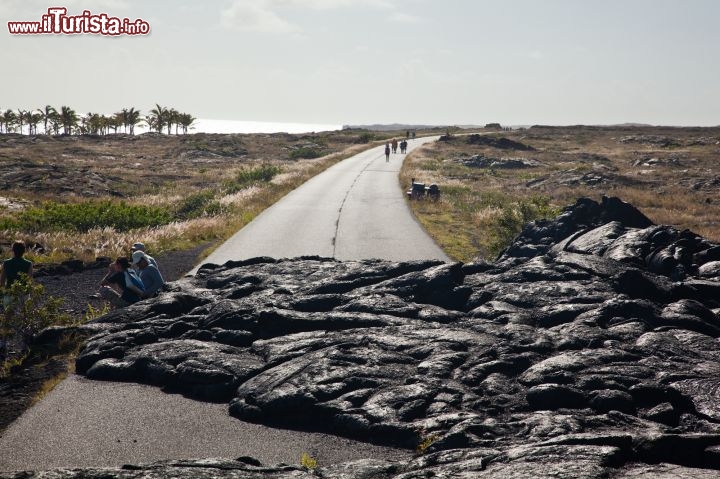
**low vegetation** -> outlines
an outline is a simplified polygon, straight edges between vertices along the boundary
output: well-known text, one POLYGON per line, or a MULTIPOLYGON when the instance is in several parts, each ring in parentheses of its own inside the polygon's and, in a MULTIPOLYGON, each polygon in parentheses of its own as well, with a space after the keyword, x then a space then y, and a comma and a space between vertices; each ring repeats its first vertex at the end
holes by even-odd
POLYGON ((34 282, 25 275, 21 275, 20 279, 16 281, 8 288, 0 288, 0 296, 3 300, 4 309, 0 314, 0 377, 6 376, 12 366, 21 363, 30 352, 30 347, 36 334, 43 329, 55 325, 70 325, 76 321, 71 316, 61 311, 62 298, 45 297, 43 286, 34 282))
POLYGON ((406 190, 412 181, 440 184, 441 196, 439 202, 411 201, 411 207, 422 224, 452 258, 466 262, 478 257, 492 259, 499 254, 527 221, 553 217, 565 206, 584 196, 599 200, 603 195, 620 197, 636 206, 655 222, 689 229, 710 239, 720 242, 720 201, 716 201, 719 183, 720 128, 671 128, 634 126, 622 127, 537 127, 527 129, 497 132, 488 131, 478 135, 461 135, 456 132, 413 152, 407 159, 401 172, 401 185, 406 190))
POLYGON ((15 239, 24 239, 31 247, 27 258, 40 263, 55 263, 69 259, 92 261, 97 257, 113 257, 125 254, 132 243, 142 241, 155 253, 222 241, 292 189, 336 162, 366 147, 356 143, 361 131, 339 131, 313 134, 224 135, 204 134, 174 136, 153 134, 96 136, 0 135, 0 164, 4 166, 0 179, 0 257, 8 254, 5 248, 15 239))
POLYGON ((164 225, 173 221, 174 217, 169 208, 145 205, 135 205, 122 201, 113 201, 107 200, 99 201, 91 200, 74 203, 60 203, 56 201, 46 201, 21 211, 17 215, 0 218, 0 230, 15 230, 30 233, 61 231, 69 231, 86 232, 94 228, 104 228, 109 227, 118 230, 128 230, 152 226, 164 225))
POLYGON ((318 466, 318 462, 316 458, 307 453, 303 453, 301 457, 301 461, 300 462, 301 466, 307 470, 311 471, 315 470, 318 466))

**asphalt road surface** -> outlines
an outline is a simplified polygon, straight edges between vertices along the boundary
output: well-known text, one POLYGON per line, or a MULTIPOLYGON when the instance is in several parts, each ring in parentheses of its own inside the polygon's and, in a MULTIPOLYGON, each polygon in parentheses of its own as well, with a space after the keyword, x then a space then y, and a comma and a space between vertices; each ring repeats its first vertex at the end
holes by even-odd
MULTIPOLYGON (((268 464, 280 463, 299 464, 302 453, 308 452, 324 464, 363 458, 401 458, 410 456, 411 452, 375 446, 322 434, 273 429, 243 422, 229 416, 226 404, 208 404, 164 393, 155 387, 125 383, 91 381, 72 375, 12 424, 0 437, 0 471, 35 470, 63 467, 115 466, 168 459, 253 456, 268 464)), ((389 162, 385 161, 384 147, 376 147, 339 163, 292 192, 262 214, 222 245, 203 262, 219 263, 259 256, 287 257, 314 255, 344 259, 380 258, 394 260, 429 259, 450 260, 417 223, 406 204, 398 180, 398 173, 405 155, 391 153, 389 162)), ((410 140, 409 151, 434 138, 410 140)))
MULTIPOLYGON (((207 257, 203 262, 221 264, 229 260, 238 260, 261 256, 280 258, 307 255, 316 255, 344 260, 377 258, 392 260, 437 259, 449 262, 449 258, 425 232, 411 213, 403 197, 408 185, 401 189, 398 183, 398 173, 405 155, 391 153, 389 162, 385 161, 384 145, 366 151, 341 162, 318 175, 290 193, 274 205, 266 210, 207 257)), ((421 145, 438 138, 430 137, 409 140, 408 152, 421 145)))
POLYGON ((12 424, 0 438, 0 471, 39 470, 54 468, 117 466, 152 462, 167 459, 186 459, 216 457, 232 459, 251 455, 267 465, 283 463, 299 465, 302 454, 307 453, 316 458, 321 465, 365 458, 401 459, 410 457, 412 452, 373 445, 323 434, 277 429, 243 422, 229 416, 226 404, 214 404, 196 401, 174 394, 166 394, 156 387, 138 384, 95 381, 72 375, 56 387, 51 393, 12 424))

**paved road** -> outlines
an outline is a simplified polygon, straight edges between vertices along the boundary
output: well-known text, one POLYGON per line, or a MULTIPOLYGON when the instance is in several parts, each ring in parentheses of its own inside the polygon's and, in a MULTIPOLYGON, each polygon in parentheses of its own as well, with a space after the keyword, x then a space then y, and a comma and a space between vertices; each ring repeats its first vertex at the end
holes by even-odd
MULTIPOLYGON (((229 260, 237 260, 260 256, 269 256, 279 258, 306 255, 318 255, 342 260, 376 258, 395 260, 430 259, 450 260, 435 242, 427 235, 411 213, 403 197, 403 192, 398 184, 398 173, 405 155, 391 153, 389 162, 385 161, 384 147, 380 145, 337 164, 290 193, 273 206, 269 208, 212 253, 204 262, 222 264, 229 260)), ((437 138, 431 137, 410 140, 408 151, 437 138)))
POLYGON ((402 459, 411 456, 411 452, 372 445, 328 435, 270 428, 243 422, 229 416, 226 404, 214 404, 196 401, 174 394, 166 394, 154 386, 126 383, 93 381, 73 375, 56 387, 50 394, 11 425, 0 438, 0 471, 39 470, 52 468, 116 466, 153 462, 158 460, 218 457, 233 459, 242 456, 252 456, 267 464, 285 463, 299 465, 302 454, 306 452, 317 458, 321 465, 364 458, 402 459))
MULTIPOLYGON (((0 437, 0 471, 62 467, 109 466, 176 458, 253 456, 269 464, 281 462, 298 464, 303 452, 311 453, 323 464, 363 458, 407 458, 411 452, 373 446, 326 435, 274 429, 242 422, 229 416, 226 404, 208 404, 164 393, 154 387, 135 384, 91 381, 72 375, 14 423, 0 437)), ((294 191, 260 215, 204 261, 217 263, 258 256, 291 257, 302 255, 317 255, 342 259, 381 258, 395 260, 424 259, 450 260, 415 221, 404 201, 397 177, 404 155, 396 154, 386 163, 383 148, 379 146, 341 162, 294 191)), ((432 139, 417 139, 410 142, 410 150, 432 139)))

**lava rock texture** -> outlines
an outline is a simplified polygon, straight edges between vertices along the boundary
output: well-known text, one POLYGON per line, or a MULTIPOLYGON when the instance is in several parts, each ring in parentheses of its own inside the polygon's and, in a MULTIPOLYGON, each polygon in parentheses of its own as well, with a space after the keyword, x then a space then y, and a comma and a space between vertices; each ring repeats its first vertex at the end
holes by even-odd
MULTIPOLYGON (((196 277, 182 279, 157 298, 109 314, 90 326, 96 332, 77 360, 77 371, 92 379, 148 382, 201 399, 229 402, 229 413, 241 419, 277 426, 318 430, 372 442, 419 450, 416 459, 402 463, 369 460, 317 469, 270 468, 239 462, 164 463, 114 471, 123 478, 145 474, 202 477, 225 474, 229 477, 322 477, 410 479, 432 477, 521 478, 532 477, 591 478, 719 477, 720 470, 720 247, 688 231, 653 224, 640 211, 615 198, 604 198, 602 204, 583 198, 552 221, 531 223, 495 262, 445 264, 437 262, 340 261, 311 257, 282 260, 263 258, 202 267, 196 277)), ((60 470, 55 477, 76 477, 60 470)))

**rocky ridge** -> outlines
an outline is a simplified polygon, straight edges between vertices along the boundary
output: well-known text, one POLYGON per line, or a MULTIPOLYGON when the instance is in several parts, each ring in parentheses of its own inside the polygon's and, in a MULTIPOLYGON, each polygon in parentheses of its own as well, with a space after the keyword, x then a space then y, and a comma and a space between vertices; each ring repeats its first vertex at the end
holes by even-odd
MULTIPOLYGON (((241 419, 277 426, 319 430, 375 443, 418 449, 418 458, 407 462, 365 461, 321 467, 313 472, 290 466, 265 467, 249 459, 180 461, 110 470, 55 471, 41 477, 218 477, 424 478, 429 477, 611 477, 616 478, 717 477, 720 466, 720 342, 720 247, 688 231, 653 224, 641 212, 615 198, 604 198, 602 204, 583 198, 552 221, 531 223, 495 262, 445 264, 437 262, 339 261, 314 257, 278 260, 265 258, 202 267, 196 277, 173 282, 161 297, 113 312, 85 328, 92 336, 77 361, 77 371, 93 379, 144 382, 204 400, 229 402, 229 413, 241 419)), ((46 331, 46 341, 58 332, 46 331)))

